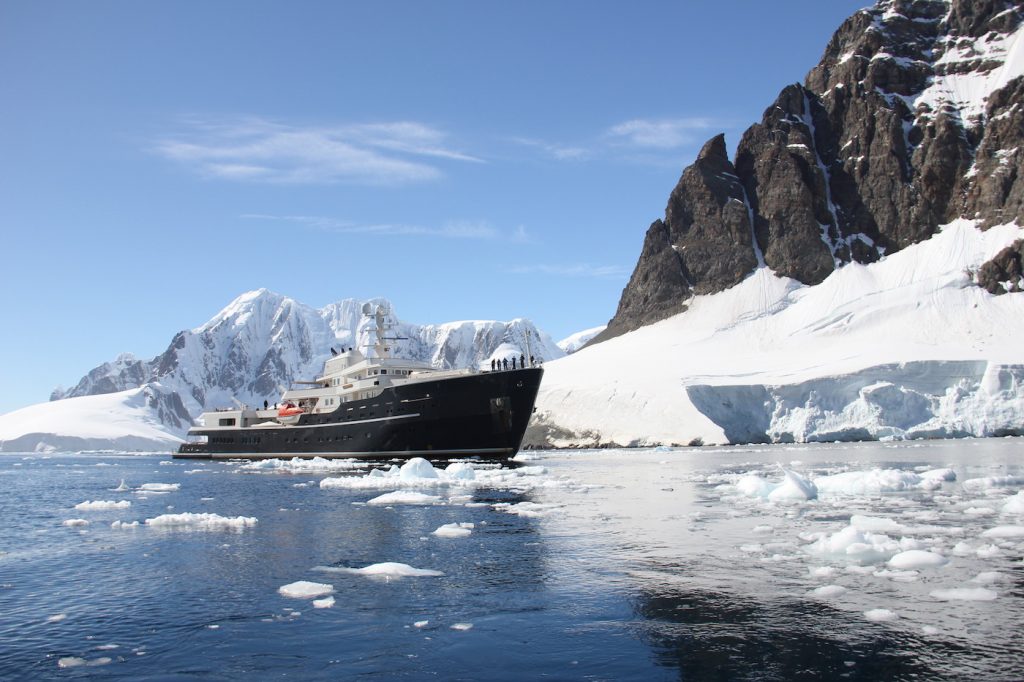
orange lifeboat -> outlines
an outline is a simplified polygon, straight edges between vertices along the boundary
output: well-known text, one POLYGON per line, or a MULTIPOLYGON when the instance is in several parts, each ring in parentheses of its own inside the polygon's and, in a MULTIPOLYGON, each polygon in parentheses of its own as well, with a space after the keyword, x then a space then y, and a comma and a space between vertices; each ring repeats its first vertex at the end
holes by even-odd
POLYGON ((304 412, 304 410, 289 403, 282 406, 278 411, 277 421, 283 424, 294 424, 298 422, 299 418, 304 412))

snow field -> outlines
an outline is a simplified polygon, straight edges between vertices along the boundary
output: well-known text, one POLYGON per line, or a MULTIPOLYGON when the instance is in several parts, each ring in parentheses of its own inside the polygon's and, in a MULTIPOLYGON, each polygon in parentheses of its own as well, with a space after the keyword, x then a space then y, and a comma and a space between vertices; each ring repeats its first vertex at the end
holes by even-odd
POLYGON ((554 446, 593 442, 635 446, 692 442, 696 438, 709 445, 736 442, 890 439, 968 435, 988 436, 1024 423, 1024 368, 1019 341, 1024 334, 1024 296, 993 296, 971 283, 969 273, 1024 234, 1024 229, 1013 224, 978 230, 971 221, 957 220, 929 239, 869 265, 848 264, 814 287, 779 277, 764 267, 730 290, 693 299, 684 313, 548 363, 537 403, 539 418, 565 431, 553 441, 554 446), (624 358, 644 358, 643 363, 624 365, 624 358))

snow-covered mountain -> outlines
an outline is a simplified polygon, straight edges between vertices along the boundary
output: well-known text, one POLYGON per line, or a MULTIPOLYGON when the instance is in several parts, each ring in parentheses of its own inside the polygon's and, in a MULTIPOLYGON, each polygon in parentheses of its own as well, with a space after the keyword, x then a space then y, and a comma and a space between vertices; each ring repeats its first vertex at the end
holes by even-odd
MULTIPOLYGON (((165 438, 163 447, 169 447, 182 438, 192 419, 205 409, 231 405, 235 400, 251 405, 278 401, 281 392, 295 381, 317 377, 333 348, 355 347, 367 321, 360 312, 364 303, 387 306, 395 323, 391 348, 393 356, 425 361, 440 369, 489 366, 491 358, 511 357, 528 351, 540 360, 553 360, 565 355, 553 340, 527 320, 451 322, 437 325, 419 325, 399 322, 389 301, 379 298, 366 301, 346 299, 317 310, 280 294, 263 289, 242 294, 202 326, 176 334, 165 352, 147 361, 126 353, 89 371, 71 390, 54 390, 50 403, 31 407, 35 431, 27 431, 24 409, 0 417, 0 450, 32 450, 40 443, 61 448, 60 443, 76 443, 77 429, 66 424, 82 424, 82 420, 68 417, 78 404, 87 412, 95 402, 84 398, 106 394, 118 394, 109 407, 118 421, 128 424, 142 413, 117 408, 119 400, 135 400, 139 389, 152 396, 162 396, 171 407, 150 407, 143 422, 159 424, 165 438), (44 428, 47 413, 53 415, 49 429, 44 428)), ((103 445, 101 436, 89 437, 89 449, 120 447, 123 439, 103 445)), ((147 429, 145 439, 150 445, 159 440, 147 429)))
POLYGON ((1024 432, 1024 146, 1024 2, 1017 0, 881 0, 844 21, 803 83, 788 86, 744 134, 731 160, 722 135, 709 140, 672 192, 664 216, 648 228, 634 273, 606 330, 584 349, 549 366, 538 400, 539 419, 527 434, 527 443, 555 445, 752 442, 1011 434, 1024 432))
POLYGON ((559 341, 557 345, 567 354, 574 353, 603 331, 604 331, 607 325, 602 325, 577 332, 559 341))

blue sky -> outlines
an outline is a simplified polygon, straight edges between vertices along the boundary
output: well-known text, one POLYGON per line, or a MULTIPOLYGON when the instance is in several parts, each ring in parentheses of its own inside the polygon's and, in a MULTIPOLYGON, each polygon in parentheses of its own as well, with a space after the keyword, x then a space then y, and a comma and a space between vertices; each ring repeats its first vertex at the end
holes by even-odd
POLYGON ((388 296, 401 320, 419 323, 527 317, 557 339, 609 320, 637 259, 645 229, 663 213, 669 193, 704 141, 723 131, 731 148, 787 83, 798 82, 818 60, 834 29, 865 2, 798 0, 768 3, 608 2, 57 2, 4 0, 0 13, 0 225, 3 235, 4 334, 0 335, 0 413, 46 399, 55 384, 71 385, 95 365, 128 351, 146 359, 164 350, 175 332, 200 325, 240 293, 263 286, 316 307, 347 297, 388 296))

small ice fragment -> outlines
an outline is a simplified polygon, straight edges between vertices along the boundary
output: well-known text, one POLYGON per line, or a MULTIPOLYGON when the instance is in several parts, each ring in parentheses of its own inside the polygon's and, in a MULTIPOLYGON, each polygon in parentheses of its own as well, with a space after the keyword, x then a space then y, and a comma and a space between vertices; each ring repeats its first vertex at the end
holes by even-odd
POLYGON ((471 623, 459 622, 461 623, 456 623, 450 626, 453 630, 465 631, 469 630, 473 628, 473 624, 471 623))
POLYGON ((995 591, 985 588, 964 588, 944 589, 934 590, 930 592, 931 597, 944 601, 951 601, 955 600, 966 601, 991 601, 996 599, 998 595, 995 591))
POLYGON ((312 603, 314 607, 318 609, 329 608, 333 607, 335 603, 335 599, 332 595, 327 597, 322 599, 315 600, 314 599, 312 603))
POLYGON ((329 594, 335 591, 333 585, 313 582, 309 581, 298 581, 279 587, 278 592, 283 596, 294 598, 306 599, 329 594))
POLYGON ((990 584, 1002 581, 1009 579, 1006 575, 997 571, 985 571, 978 574, 978 575, 971 579, 971 582, 982 584, 990 584))
POLYGON ((448 465, 448 467, 444 470, 447 478, 457 480, 475 480, 475 472, 472 466, 466 463, 460 462, 455 462, 448 465))
POLYGON ((119 520, 115 520, 115 521, 111 523, 111 528, 114 529, 136 528, 140 525, 138 521, 127 522, 123 522, 119 520))
POLYGON ((74 527, 87 526, 89 525, 89 521, 85 519, 68 519, 64 521, 63 520, 62 525, 68 527, 74 527))
POLYGON ((429 620, 420 620, 422 621, 417 621, 414 623, 414 627, 419 628, 421 628, 425 627, 429 624, 429 620))
POLYGON ((431 533, 437 537, 453 538, 467 537, 472 533, 473 523, 449 523, 441 526, 431 533))
POLYGON ((817 578, 829 578, 835 576, 839 572, 837 568, 830 566, 818 566, 816 567, 808 567, 809 576, 817 578))
POLYGON ((46 618, 46 622, 50 623, 54 623, 62 621, 67 618, 67 613, 61 613, 59 614, 52 615, 46 618))
POLYGON ((868 610, 863 612, 864 616, 868 621, 875 622, 885 622, 897 620, 899 617, 896 613, 888 609, 880 608, 868 610))
POLYGON ((439 478, 437 471, 426 459, 418 457, 409 460, 402 466, 399 472, 399 477, 404 480, 415 479, 435 479, 439 478))
POLYGON ((312 570, 337 573, 349 573, 373 577, 395 578, 406 577, 430 577, 443 576, 444 572, 428 569, 419 569, 403 563, 393 562, 383 562, 359 568, 317 566, 312 570))
POLYGON ((752 530, 753 533, 758 534, 765 534, 772 533, 773 527, 769 525, 756 525, 752 530))
POLYGON ((848 589, 840 585, 832 584, 828 585, 822 586, 810 591, 812 596, 824 598, 831 598, 842 594, 846 592, 848 589))
POLYGON ((930 625, 926 625, 921 628, 924 635, 935 635, 940 632, 938 628, 930 625))
POLYGON ((177 491, 181 488, 179 483, 145 483, 140 486, 138 490, 153 492, 170 492, 177 491))
POLYGON ((442 502, 440 497, 417 492, 401 490, 389 493, 386 493, 367 501, 367 504, 374 505, 392 505, 396 504, 419 505, 432 505, 442 502))
POLYGON ((256 525, 258 521, 255 517, 225 517, 212 513, 182 513, 178 514, 163 514, 151 519, 146 519, 145 524, 152 527, 160 527, 182 529, 215 530, 226 529, 239 529, 256 525))
POLYGON ((1024 526, 1018 525, 1004 525, 994 527, 983 532, 981 537, 994 538, 1013 538, 1024 537, 1024 526))
POLYGON ((888 566, 895 569, 906 570, 911 570, 925 568, 930 568, 943 566, 949 562, 947 558, 939 554, 924 550, 913 549, 907 551, 901 552, 893 556, 888 562, 888 566))
POLYGON ((120 483, 117 487, 113 489, 113 491, 122 492, 130 490, 130 487, 126 483, 125 479, 121 479, 120 483))
POLYGON ((1004 501, 1001 511, 1005 514, 1009 514, 1024 515, 1024 489, 1015 495, 1008 498, 1004 501))
POLYGON ((113 509, 124 509, 131 507, 131 502, 126 500, 118 501, 87 501, 74 505, 74 509, 86 511, 93 511, 113 509))
POLYGON ((785 480, 777 487, 768 494, 767 498, 771 501, 780 501, 809 500, 816 499, 818 495, 818 490, 815 484, 792 471, 784 468, 785 480))
POLYGON ((78 667, 86 664, 85 659, 78 657, 63 657, 58 660, 58 667, 62 669, 78 667))

